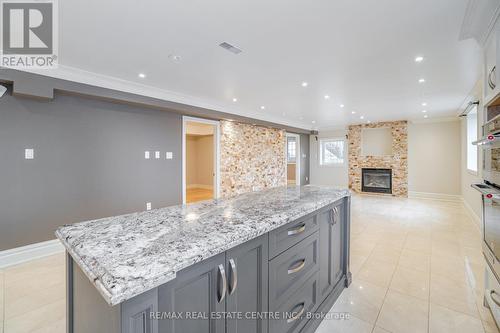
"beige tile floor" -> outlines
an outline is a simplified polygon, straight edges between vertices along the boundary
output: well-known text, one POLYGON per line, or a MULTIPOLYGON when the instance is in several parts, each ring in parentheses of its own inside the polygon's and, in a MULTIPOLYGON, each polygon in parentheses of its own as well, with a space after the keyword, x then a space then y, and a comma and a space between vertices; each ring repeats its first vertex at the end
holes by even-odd
MULTIPOLYGON (((350 312, 350 320, 325 320, 318 329, 316 333, 403 333, 420 332, 443 333, 485 333, 498 332, 489 312, 482 306, 483 264, 479 229, 469 217, 461 204, 455 203, 370 196, 354 196, 352 202, 351 259, 352 285, 342 293, 330 312, 350 312)), ((63 333, 65 329, 65 306, 64 255, 57 255, 37 260, 0 271, 0 333, 23 333, 32 332, 63 333)))

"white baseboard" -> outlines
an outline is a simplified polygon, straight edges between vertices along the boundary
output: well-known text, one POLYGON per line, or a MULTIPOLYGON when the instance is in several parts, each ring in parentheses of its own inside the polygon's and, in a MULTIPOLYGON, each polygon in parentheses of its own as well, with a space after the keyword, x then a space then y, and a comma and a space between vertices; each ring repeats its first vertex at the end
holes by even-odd
POLYGON ((481 228, 481 217, 477 215, 470 205, 468 203, 466 200, 462 199, 463 204, 468 214, 478 227, 480 230, 481 228))
POLYGON ((454 195, 439 193, 417 192, 413 191, 409 191, 408 193, 408 197, 410 198, 417 199, 429 199, 442 201, 455 202, 462 202, 462 196, 460 195, 454 195))
POLYGON ((2 251, 0 251, 0 269, 37 259, 47 256, 64 252, 64 247, 59 240, 55 239, 48 241, 42 242, 20 247, 2 251))
POLYGON ((197 188, 202 189, 213 190, 213 186, 212 185, 200 184, 190 184, 189 186, 188 184, 186 188, 189 189, 197 188))

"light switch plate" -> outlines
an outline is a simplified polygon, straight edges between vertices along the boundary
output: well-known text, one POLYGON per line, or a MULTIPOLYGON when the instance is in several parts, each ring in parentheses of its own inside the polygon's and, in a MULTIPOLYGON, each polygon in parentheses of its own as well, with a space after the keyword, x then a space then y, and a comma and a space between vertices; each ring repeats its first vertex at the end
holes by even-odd
POLYGON ((151 202, 147 202, 146 205, 146 210, 151 210, 152 209, 151 206, 151 202))
POLYGON ((150 152, 149 151, 145 151, 145 156, 144 154, 145 159, 150 159, 150 152))
POLYGON ((160 159, 160 151, 155 151, 155 157, 156 159, 160 159))
POLYGON ((166 159, 173 159, 173 153, 171 152, 166 152, 166 159))
POLYGON ((34 149, 25 149, 25 159, 34 159, 34 149))

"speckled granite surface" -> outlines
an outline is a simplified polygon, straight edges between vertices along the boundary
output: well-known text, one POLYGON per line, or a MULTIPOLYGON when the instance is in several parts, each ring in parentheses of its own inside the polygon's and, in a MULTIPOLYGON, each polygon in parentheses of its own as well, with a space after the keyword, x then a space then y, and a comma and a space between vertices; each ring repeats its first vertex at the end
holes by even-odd
POLYGON ((230 198, 206 201, 190 205, 180 205, 63 226, 56 231, 56 235, 64 245, 75 261, 110 305, 115 305, 174 279, 177 272, 196 263, 234 247, 334 202, 341 198, 351 195, 347 189, 319 186, 291 186, 244 194, 230 198))

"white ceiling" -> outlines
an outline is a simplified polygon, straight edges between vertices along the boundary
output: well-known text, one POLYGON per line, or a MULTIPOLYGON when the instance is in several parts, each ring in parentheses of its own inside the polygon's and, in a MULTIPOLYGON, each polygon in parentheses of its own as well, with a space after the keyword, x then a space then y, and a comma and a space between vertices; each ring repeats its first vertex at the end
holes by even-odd
POLYGON ((458 41, 467 0, 254 0, 185 0, 181 1, 127 0, 87 0, 83 1, 59 1, 60 25, 59 59, 62 67, 51 75, 172 100, 304 128, 336 128, 361 121, 358 117, 373 121, 423 118, 421 102, 428 102, 426 109, 430 118, 454 115, 478 78, 480 63, 479 48, 473 40, 458 41), (217 45, 224 41, 234 44, 244 51, 236 56, 217 45), (422 54, 426 59, 418 65, 413 59, 422 54), (176 63, 168 55, 178 55, 182 59, 176 63), (417 83, 420 77, 427 79, 425 84, 417 83), (306 89, 300 85, 303 81, 310 83, 306 89), (146 78, 140 79, 137 73, 146 73, 146 78))

